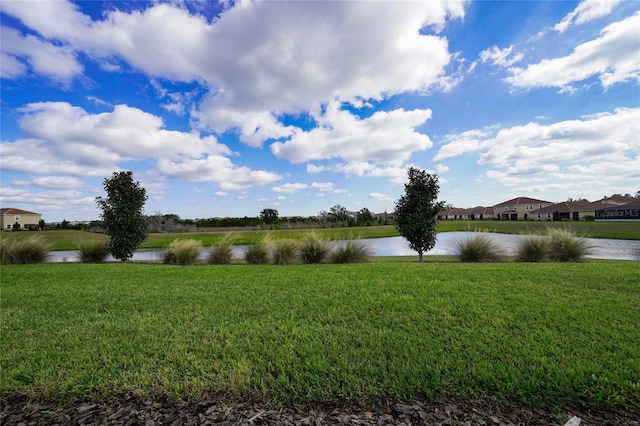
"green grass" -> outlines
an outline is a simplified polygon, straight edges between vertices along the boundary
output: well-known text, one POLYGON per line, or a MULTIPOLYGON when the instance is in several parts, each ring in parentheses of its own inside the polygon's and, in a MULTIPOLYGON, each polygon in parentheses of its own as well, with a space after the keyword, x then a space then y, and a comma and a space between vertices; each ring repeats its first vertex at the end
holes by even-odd
POLYGON ((472 235, 463 237, 454 242, 455 251, 461 262, 472 262, 476 263, 487 262, 498 262, 503 254, 501 249, 498 244, 493 241, 487 234, 477 233, 472 235))
POLYGON ((402 262, 341 265, 249 265, 173 267, 159 264, 52 264, 3 266, 0 318, 0 397, 22 396, 66 402, 136 394, 149 398, 167 396, 199 401, 217 392, 232 392, 274 404, 303 404, 317 402, 349 402, 363 407, 419 397, 437 399, 491 396, 541 407, 571 405, 640 407, 640 262, 591 262, 582 264, 538 263, 467 264, 402 262))

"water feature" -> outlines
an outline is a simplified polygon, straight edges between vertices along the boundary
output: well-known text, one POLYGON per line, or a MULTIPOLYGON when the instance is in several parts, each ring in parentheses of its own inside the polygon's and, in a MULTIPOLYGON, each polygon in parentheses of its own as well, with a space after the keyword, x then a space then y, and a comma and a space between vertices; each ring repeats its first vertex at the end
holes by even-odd
MULTIPOLYGON (((600 239, 586 238, 592 248, 592 254, 586 257, 592 258, 629 260, 640 260, 640 241, 633 240, 600 239)), ((374 256, 417 256, 416 252, 410 249, 406 240, 401 237, 366 239, 369 248, 374 256)), ((473 232, 448 232, 439 233, 435 247, 425 255, 449 255, 454 254, 454 245, 457 240, 473 235, 473 232)), ((485 233, 494 241, 509 255, 514 254, 519 240, 527 236, 521 235, 485 233)), ((154 261, 162 259, 163 249, 143 249, 136 252, 132 260, 143 261, 154 261)), ((51 251, 48 262, 77 262, 77 252, 72 250, 51 251)), ((234 258, 242 258, 245 246, 234 246, 233 253, 234 258)), ((202 259, 206 258, 206 249, 201 256, 202 259)), ((106 261, 115 261, 110 256, 106 261)))

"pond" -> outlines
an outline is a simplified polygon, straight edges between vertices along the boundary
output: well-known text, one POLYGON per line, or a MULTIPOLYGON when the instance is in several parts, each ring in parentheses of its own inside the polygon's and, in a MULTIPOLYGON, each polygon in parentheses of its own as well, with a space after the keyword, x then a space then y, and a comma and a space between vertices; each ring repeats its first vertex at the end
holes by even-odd
MULTIPOLYGON (((592 248, 592 254, 586 257, 592 258, 628 260, 640 260, 640 241, 633 240, 600 239, 586 238, 592 248)), ((366 239, 367 244, 374 256, 417 256, 416 252, 410 249, 407 241, 401 237, 388 237, 384 238, 366 239)), ((436 246, 425 255, 454 255, 454 247, 457 240, 473 235, 473 232, 447 232, 438 234, 436 246)), ((506 234, 485 233, 509 255, 514 254, 519 240, 527 236, 506 234)), ((77 252, 72 250, 51 251, 48 262, 77 262, 77 252)), ((162 260, 163 249, 144 249, 137 251, 134 255, 133 260, 143 261, 162 260)), ((242 258, 246 246, 235 246, 233 252, 235 258, 242 258)), ((204 259, 206 255, 206 250, 200 257, 204 259)), ((114 259, 110 257, 106 261, 113 261, 114 259)))

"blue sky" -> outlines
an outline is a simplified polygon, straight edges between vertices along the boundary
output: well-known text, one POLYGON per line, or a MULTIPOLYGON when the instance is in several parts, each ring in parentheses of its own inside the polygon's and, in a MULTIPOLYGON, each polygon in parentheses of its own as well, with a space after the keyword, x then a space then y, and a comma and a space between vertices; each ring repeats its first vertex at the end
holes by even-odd
POLYGON ((441 184, 440 199, 459 207, 493 205, 519 195, 559 202, 571 197, 594 200, 616 193, 634 193, 640 189, 640 3, 633 1, 434 1, 425 2, 359 1, 155 1, 1 1, 1 172, 0 205, 40 212, 46 221, 98 219, 95 197, 104 195, 102 181, 116 170, 131 170, 148 192, 147 213, 173 213, 185 218, 258 215, 263 208, 276 208, 281 215, 313 215, 339 204, 350 210, 392 211, 405 181, 409 165, 438 174, 441 184))

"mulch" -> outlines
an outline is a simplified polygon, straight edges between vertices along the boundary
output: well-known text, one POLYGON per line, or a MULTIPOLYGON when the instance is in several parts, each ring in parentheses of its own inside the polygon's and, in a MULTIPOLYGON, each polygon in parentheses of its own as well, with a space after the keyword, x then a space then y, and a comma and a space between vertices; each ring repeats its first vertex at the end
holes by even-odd
POLYGON ((166 400, 148 400, 132 398, 95 402, 88 401, 62 406, 55 402, 44 402, 30 401, 19 397, 1 401, 0 425, 30 426, 35 425, 143 425, 147 426, 166 425, 174 426, 189 425, 217 425, 221 426, 244 425, 368 425, 372 426, 447 425, 517 426, 524 425, 566 425, 572 417, 575 425, 578 417, 580 426, 606 426, 611 425, 640 426, 640 410, 612 410, 587 408, 566 408, 558 410, 544 410, 516 404, 506 404, 486 399, 431 403, 420 401, 394 403, 375 411, 367 411, 354 407, 318 405, 303 408, 287 407, 271 407, 252 402, 231 402, 220 400, 193 402, 181 402, 166 400))

